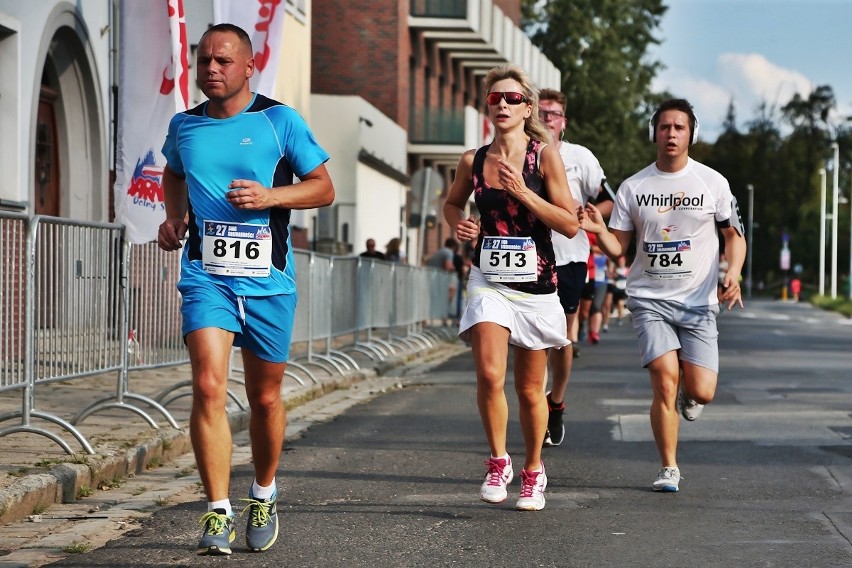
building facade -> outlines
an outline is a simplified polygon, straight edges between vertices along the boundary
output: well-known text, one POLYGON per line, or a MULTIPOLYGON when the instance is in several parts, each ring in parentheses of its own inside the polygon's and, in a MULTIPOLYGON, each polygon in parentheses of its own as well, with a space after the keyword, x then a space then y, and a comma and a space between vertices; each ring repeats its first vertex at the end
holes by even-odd
MULTIPOLYGON (((385 185, 372 178, 368 187, 359 186, 360 179, 348 180, 344 187, 336 177, 339 205, 334 215, 336 226, 326 226, 329 237, 362 247, 365 239, 374 237, 379 247, 390 237, 402 237, 411 263, 419 263, 449 235, 439 208, 461 153, 480 145, 488 138, 490 129, 482 110, 482 81, 490 68, 511 62, 524 68, 539 87, 560 88, 560 73, 519 28, 520 0, 314 0, 312 38, 312 90, 315 95, 318 116, 330 111, 338 97, 359 97, 405 132, 407 191, 405 199, 391 200, 391 182, 385 185), (382 208, 366 205, 381 202, 382 208)), ((344 138, 318 124, 317 136, 328 145, 332 156, 354 151, 362 165, 376 167, 375 157, 385 166, 397 167, 381 160, 383 156, 357 148, 362 138, 344 138)), ((373 136, 385 146, 396 145, 399 141, 383 128, 373 136)), ((353 115, 345 117, 351 131, 362 117, 353 115)))
MULTIPOLYGON (((119 84, 118 61, 120 11, 125 0, 0 0, 0 173, 0 210, 59 216, 85 221, 107 221, 113 219, 112 178, 115 167, 115 120, 117 93, 127 86, 119 84)), ((274 97, 291 105, 310 122, 311 104, 310 76, 311 56, 310 0, 282 0, 278 5, 285 11, 284 30, 274 97)), ((213 23, 213 0, 184 0, 191 69, 194 65, 195 46, 204 30, 213 23)), ((316 224, 317 211, 294 212, 293 245, 309 249, 312 224, 316 224)), ((203 97, 192 81, 189 104, 198 104, 203 97)), ((148 3, 154 9, 166 10, 166 0, 131 0, 148 3)), ((269 0, 245 0, 263 4, 269 0)))
MULTIPOLYGON (((300 111, 332 157, 328 165, 338 192, 333 207, 293 212, 293 245, 341 254, 361 252, 367 238, 374 238, 381 250, 391 238, 401 238, 410 261, 416 264, 448 235, 439 208, 461 153, 482 143, 489 135, 481 101, 482 80, 490 67, 511 62, 523 66, 540 87, 558 87, 559 72, 531 43, 519 28, 520 0, 282 0, 275 5, 286 10, 274 97, 300 111)), ((118 64, 121 0, 0 0, 0 210, 53 215, 87 221, 112 221, 116 99, 120 90, 118 64)), ((190 64, 194 68, 195 43, 214 20, 213 0, 184 0, 190 64)), ((203 97, 192 82, 189 105, 199 104, 203 97)), ((160 10, 166 0, 145 0, 160 10)), ((270 4, 271 0, 244 0, 253 4, 270 4)))
POLYGON ((112 32, 113 7, 110 2, 99 0, 21 2, 14 0, 0 0, 0 170, 3 174, 0 184, 0 209, 101 221, 109 217, 109 182, 111 138, 110 117, 113 70, 110 55, 112 32))

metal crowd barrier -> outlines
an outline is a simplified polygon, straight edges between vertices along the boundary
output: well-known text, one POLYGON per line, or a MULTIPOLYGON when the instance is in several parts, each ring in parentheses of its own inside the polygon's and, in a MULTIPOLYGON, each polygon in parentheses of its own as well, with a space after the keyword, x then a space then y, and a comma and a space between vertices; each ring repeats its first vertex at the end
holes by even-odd
MULTIPOLYGON (((20 424, 0 429, 0 437, 15 433, 40 434, 54 441, 70 454, 74 452, 64 439, 52 431, 32 424, 34 417, 58 425, 72 435, 88 454, 95 451, 75 425, 90 415, 105 409, 124 409, 139 415, 154 429, 159 425, 143 407, 157 411, 174 428, 180 427, 166 408, 172 401, 192 393, 177 390, 192 383, 182 382, 152 398, 135 393, 129 388, 132 371, 180 365, 189 361, 181 334, 180 296, 176 289, 180 266, 180 252, 163 252, 153 243, 132 245, 125 241, 123 225, 83 222, 68 219, 0 212, 0 392, 21 391, 21 409, 0 415, 0 423, 20 417, 20 424), (116 392, 86 405, 70 422, 52 414, 36 410, 36 391, 56 382, 116 371, 116 392)), ((296 250, 294 254, 299 298, 292 340, 294 348, 285 375, 303 385, 305 378, 319 383, 316 373, 344 373, 360 369, 356 356, 376 363, 393 355, 432 348, 439 336, 424 328, 424 323, 447 318, 447 290, 453 274, 430 268, 421 268, 356 257, 337 257, 296 250)), ((232 362, 230 380, 241 383, 239 366, 232 362)), ((229 390, 229 395, 242 410, 246 405, 229 390)))
MULTIPOLYGON (((0 415, 0 423, 20 416, 21 424, 0 430, 0 437, 19 432, 40 434, 53 440, 69 453, 74 453, 65 440, 51 431, 32 424, 31 419, 38 418, 58 425, 73 435, 88 454, 95 453, 87 439, 74 425, 56 415, 35 410, 35 392, 37 386, 121 369, 124 350, 120 335, 124 316, 120 306, 118 275, 123 226, 104 223, 85 223, 53 217, 36 216, 23 222, 27 225, 26 240, 16 258, 26 265, 22 311, 24 318, 23 336, 24 340, 23 377, 14 383, 22 389, 21 410, 0 415)), ((4 258, 2 264, 14 260, 4 258)))
POLYGON ((115 397, 109 396, 94 401, 79 412, 72 422, 76 424, 95 412, 111 408, 125 409, 140 415, 152 428, 159 429, 158 424, 144 409, 129 403, 126 399, 143 403, 160 413, 174 429, 181 428, 161 401, 130 391, 128 371, 179 365, 189 361, 180 331, 179 305, 180 297, 175 287, 179 276, 179 254, 164 253, 154 242, 135 246, 124 240, 119 268, 123 310, 119 338, 126 339, 115 397))

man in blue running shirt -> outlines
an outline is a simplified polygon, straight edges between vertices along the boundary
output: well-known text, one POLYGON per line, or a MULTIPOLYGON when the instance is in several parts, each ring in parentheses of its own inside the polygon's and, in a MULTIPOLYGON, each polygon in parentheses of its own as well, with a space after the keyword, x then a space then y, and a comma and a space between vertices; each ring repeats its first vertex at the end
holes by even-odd
POLYGON ((290 210, 327 206, 334 200, 334 188, 325 166, 328 157, 295 109, 250 91, 249 80, 254 72, 253 48, 245 31, 229 23, 210 27, 200 39, 197 55, 197 83, 209 100, 172 118, 163 150, 167 163, 163 176, 167 220, 159 226, 158 245, 167 252, 184 247, 178 288, 182 296, 183 334, 191 360, 193 391, 190 432, 199 472, 208 500, 207 513, 202 516, 203 533, 197 554, 228 555, 235 537, 234 514, 229 498, 232 441, 226 409, 229 360, 232 346, 241 347, 245 374, 246 392, 251 410, 249 426, 255 476, 243 513, 248 513, 246 543, 248 550, 263 551, 272 546, 278 535, 276 472, 283 443, 286 419, 280 391, 288 356, 296 306, 296 280, 289 231, 290 210))

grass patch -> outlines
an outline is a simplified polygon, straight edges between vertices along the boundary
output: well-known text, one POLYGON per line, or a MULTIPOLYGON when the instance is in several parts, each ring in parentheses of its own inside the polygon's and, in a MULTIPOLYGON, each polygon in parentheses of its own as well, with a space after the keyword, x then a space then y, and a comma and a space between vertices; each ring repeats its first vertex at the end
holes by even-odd
POLYGON ((90 543, 82 542, 80 543, 73 543, 63 548, 62 551, 69 554, 78 554, 87 552, 91 547, 90 543))
POLYGON ((77 499, 88 497, 92 495, 94 491, 93 489, 87 486, 82 486, 78 489, 77 494, 77 499))
POLYGON ((162 466, 162 461, 160 457, 154 456, 148 462, 145 468, 149 470, 158 468, 162 466))
POLYGON ((137 496, 147 491, 148 488, 145 486, 139 486, 131 492, 132 495, 137 496))
POLYGON ((838 296, 837 298, 833 298, 826 296, 815 295, 810 298, 811 303, 817 307, 826 310, 840 313, 848 317, 852 317, 852 300, 845 296, 838 296))
POLYGON ((169 498, 165 497, 161 497, 159 498, 158 498, 154 501, 157 506, 163 507, 168 505, 170 501, 169 498))
POLYGON ((125 478, 116 476, 109 480, 104 480, 98 483, 98 489, 106 491, 114 488, 118 488, 126 482, 125 478))
POLYGON ((44 512, 48 510, 49 506, 45 504, 38 504, 33 507, 32 514, 35 515, 40 515, 44 513, 44 512))
POLYGON ((188 476, 193 474, 194 472, 194 468, 190 467, 185 467, 180 470, 176 475, 177 478, 180 478, 188 476))

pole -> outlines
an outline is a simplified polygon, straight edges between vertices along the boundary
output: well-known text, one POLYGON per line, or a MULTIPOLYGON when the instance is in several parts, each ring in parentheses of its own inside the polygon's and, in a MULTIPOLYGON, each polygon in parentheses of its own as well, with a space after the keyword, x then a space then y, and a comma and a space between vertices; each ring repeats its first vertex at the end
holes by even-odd
POLYGON ((753 230, 754 208, 754 203, 753 196, 754 188, 752 184, 747 184, 748 198, 748 212, 747 245, 747 278, 746 282, 747 292, 747 298, 752 298, 753 278, 752 264, 753 252, 753 230))
POLYGON ((849 271, 847 275, 848 296, 851 301, 852 299, 852 184, 850 184, 850 197, 849 201, 850 211, 850 264, 849 271))
POLYGON ((826 182, 826 171, 824 167, 819 170, 821 178, 820 211, 820 233, 819 256, 818 292, 821 297, 825 294, 825 256, 826 234, 826 220, 825 216, 826 210, 826 195, 827 191, 826 182))
POLYGON ((836 141, 832 143, 832 148, 834 153, 833 160, 833 186, 832 209, 832 250, 831 279, 831 296, 834 300, 837 296, 838 240, 838 224, 839 178, 839 145, 836 141))
POLYGON ((430 198, 429 192, 431 191, 431 179, 432 168, 428 167, 425 171, 421 200, 421 210, 419 232, 419 257, 414 263, 409 259, 409 264, 421 265, 421 259, 425 256, 427 250, 426 235, 426 217, 427 213, 426 209, 430 198))

